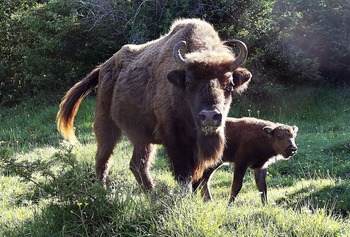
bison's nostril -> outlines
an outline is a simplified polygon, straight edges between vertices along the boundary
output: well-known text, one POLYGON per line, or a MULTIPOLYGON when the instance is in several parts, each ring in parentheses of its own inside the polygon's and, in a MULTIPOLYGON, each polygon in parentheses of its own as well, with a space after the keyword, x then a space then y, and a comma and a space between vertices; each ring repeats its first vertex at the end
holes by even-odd
POLYGON ((202 111, 200 114, 199 112, 199 117, 202 122, 204 122, 206 119, 207 118, 205 114, 204 115, 202 111))
POLYGON ((221 122, 222 118, 222 114, 220 113, 218 113, 214 115, 213 118, 213 122, 218 124, 218 126, 221 122))

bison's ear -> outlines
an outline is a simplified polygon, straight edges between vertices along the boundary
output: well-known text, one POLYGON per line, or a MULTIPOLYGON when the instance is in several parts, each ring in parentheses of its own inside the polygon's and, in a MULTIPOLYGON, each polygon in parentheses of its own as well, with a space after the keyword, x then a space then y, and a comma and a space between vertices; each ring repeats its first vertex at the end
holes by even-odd
POLYGON ((265 126, 263 129, 265 133, 271 136, 273 135, 274 129, 270 126, 265 126))
POLYGON ((252 76, 252 75, 247 69, 243 68, 237 68, 232 74, 234 86, 235 91, 239 93, 243 92, 247 88, 252 76))
POLYGON ((186 75, 184 70, 174 70, 170 72, 169 72, 167 76, 167 79, 174 85, 183 88, 185 88, 186 75))
POLYGON ((292 126, 294 132, 297 133, 299 129, 298 127, 294 125, 295 126, 292 126))

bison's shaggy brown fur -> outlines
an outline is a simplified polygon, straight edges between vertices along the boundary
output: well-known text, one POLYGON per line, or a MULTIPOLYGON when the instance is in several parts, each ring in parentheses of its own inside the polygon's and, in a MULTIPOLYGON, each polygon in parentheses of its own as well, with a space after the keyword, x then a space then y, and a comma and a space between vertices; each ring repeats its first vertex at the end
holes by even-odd
MULTIPOLYGON (((230 203, 233 203, 242 186, 243 178, 247 168, 253 168, 255 175, 255 179, 258 190, 261 192, 261 199, 264 204, 267 200, 267 193, 266 178, 268 165, 279 159, 287 159, 296 153, 297 149, 295 142, 298 130, 298 126, 290 126, 254 118, 239 118, 241 119, 228 118, 226 122, 226 146, 222 160, 224 162, 234 162, 234 174, 231 189, 230 203)), ((207 201, 212 199, 209 188, 209 183, 212 173, 222 164, 217 164, 217 166, 207 169, 204 173, 202 180, 195 184, 196 188, 199 183, 202 182, 202 195, 207 201)))
POLYGON ((156 148, 155 144, 163 144, 169 156, 170 161, 176 180, 190 188, 192 180, 197 179, 201 176, 203 169, 218 162, 223 152, 225 140, 224 131, 224 124, 232 98, 231 92, 243 90, 249 82, 251 77, 250 72, 243 68, 237 68, 243 61, 246 55, 246 49, 244 43, 239 43, 240 54, 236 59, 229 49, 220 39, 217 33, 209 23, 198 19, 183 19, 175 22, 168 33, 160 38, 141 45, 125 45, 115 54, 67 92, 61 103, 57 118, 58 129, 65 138, 73 143, 77 142, 73 130, 74 118, 82 98, 92 89, 97 86, 97 97, 95 113, 94 130, 97 143, 96 166, 96 175, 98 179, 104 182, 108 172, 108 163, 114 147, 123 132, 133 144, 134 149, 130 167, 140 185, 147 190, 154 186, 148 170, 156 148), (181 56, 181 49, 184 53, 184 57, 181 56))

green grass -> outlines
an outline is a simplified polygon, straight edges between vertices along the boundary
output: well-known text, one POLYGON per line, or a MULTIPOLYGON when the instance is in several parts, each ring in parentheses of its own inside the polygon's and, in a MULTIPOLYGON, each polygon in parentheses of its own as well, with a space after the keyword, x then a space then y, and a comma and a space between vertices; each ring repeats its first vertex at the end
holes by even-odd
POLYGON ((125 138, 116 147, 108 187, 103 189, 94 179, 94 159, 96 148, 93 137, 92 130, 94 99, 90 97, 83 102, 76 119, 77 136, 83 145, 72 147, 62 141, 56 131, 55 122, 57 106, 40 107, 30 106, 0 111, 0 236, 178 236, 348 236, 350 232, 350 193, 349 189, 350 159, 350 129, 347 125, 350 120, 350 92, 343 90, 319 89, 300 89, 271 96, 268 100, 255 98, 247 93, 236 100, 232 107, 231 117, 252 116, 295 125, 300 128, 297 140, 299 152, 288 161, 281 161, 270 166, 268 178, 268 205, 262 206, 260 202, 260 196, 253 181, 253 176, 249 171, 245 178, 243 187, 233 206, 227 206, 232 176, 232 166, 224 166, 214 174, 211 185, 214 201, 210 203, 203 202, 198 194, 184 197, 169 170, 164 150, 160 146, 155 163, 151 171, 156 187, 152 192, 146 194, 141 191, 128 167, 132 151, 130 144, 125 138))

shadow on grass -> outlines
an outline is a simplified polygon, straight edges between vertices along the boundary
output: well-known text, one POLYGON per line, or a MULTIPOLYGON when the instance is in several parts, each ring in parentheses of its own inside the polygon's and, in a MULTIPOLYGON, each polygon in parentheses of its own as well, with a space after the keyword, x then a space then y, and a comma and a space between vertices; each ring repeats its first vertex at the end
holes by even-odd
POLYGON ((282 198, 276 200, 276 203, 283 206, 299 208, 307 206, 311 212, 317 209, 322 208, 326 210, 328 214, 336 215, 340 215, 344 217, 348 217, 350 213, 350 182, 343 180, 337 180, 334 182, 328 182, 325 184, 320 183, 316 184, 311 182, 301 186, 297 185, 297 188, 294 188, 293 191, 289 192, 282 198))
POLYGON ((174 200, 169 193, 169 188, 165 185, 159 184, 154 192, 147 194, 143 193, 134 180, 124 176, 122 172, 118 174, 118 179, 110 178, 107 189, 95 180, 91 164, 77 160, 71 149, 67 148, 56 152, 53 156, 43 160, 38 159, 33 161, 23 160, 18 160, 12 157, 10 153, 2 153, 0 172, 6 171, 12 176, 18 176, 26 184, 32 188, 30 194, 23 194, 13 197, 18 207, 26 205, 35 212, 31 217, 25 220, 18 220, 18 223, 7 228, 2 227, 2 236, 133 236, 146 236, 157 223, 157 216, 171 209, 174 204, 174 200))

